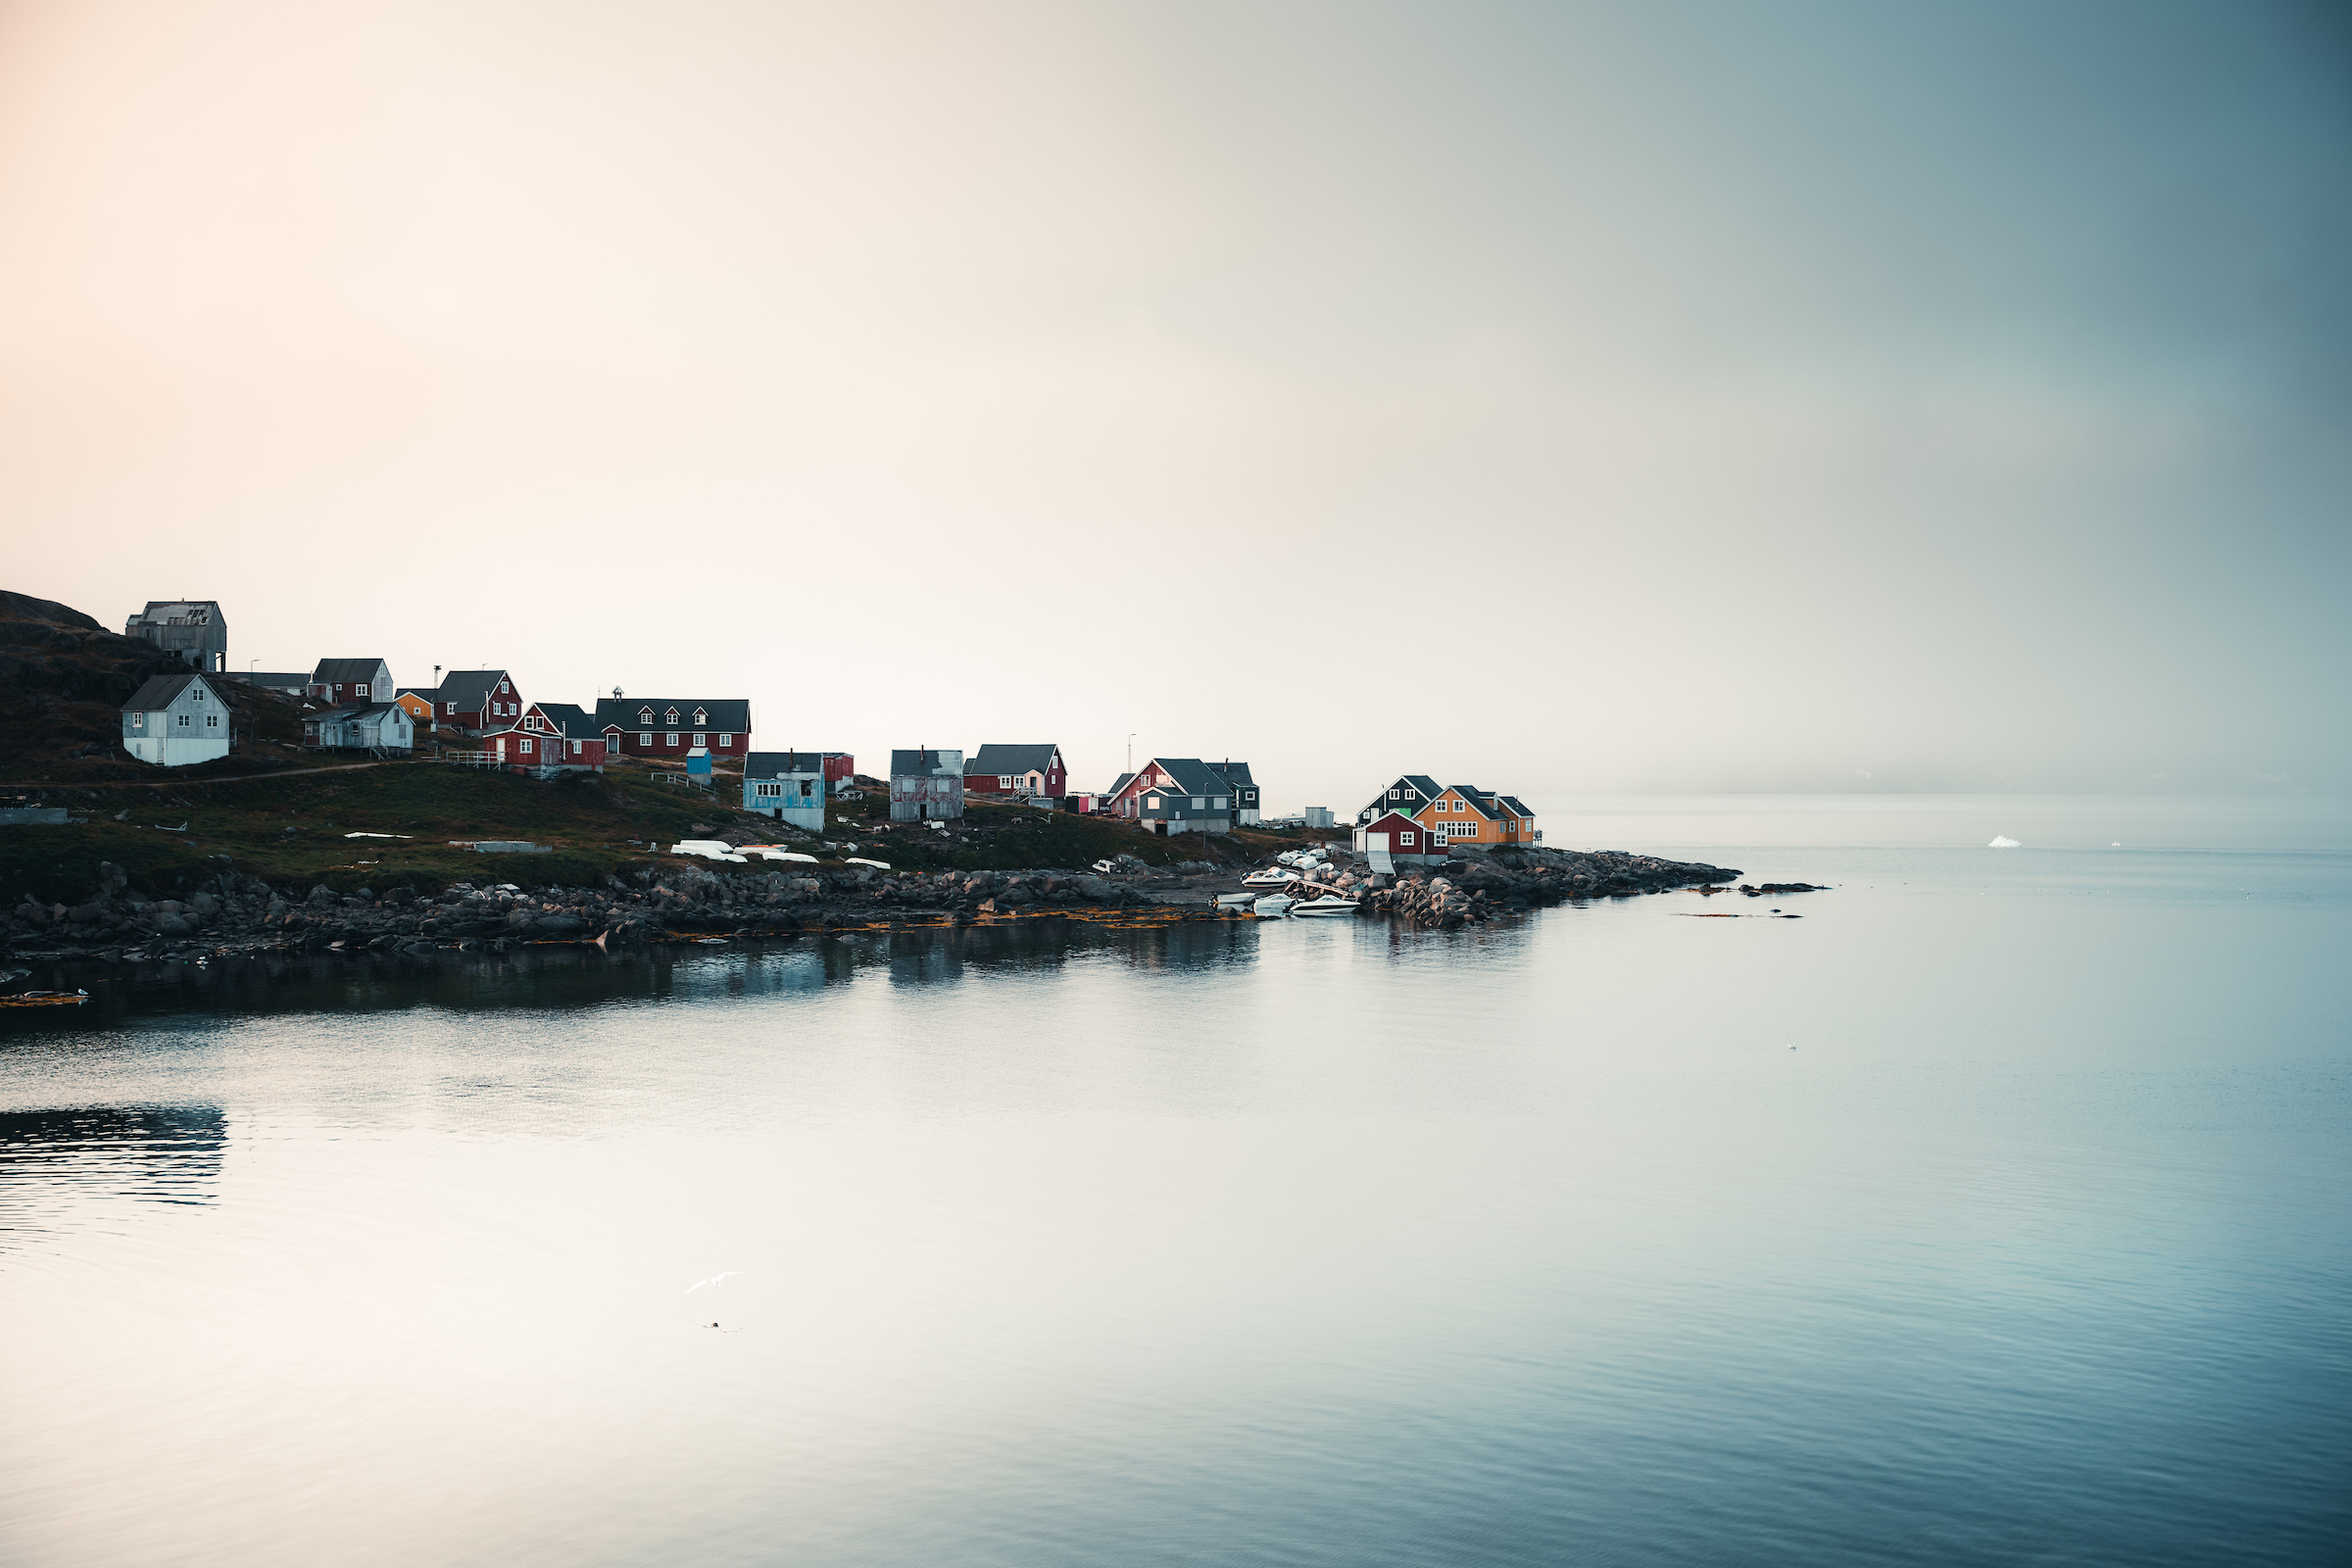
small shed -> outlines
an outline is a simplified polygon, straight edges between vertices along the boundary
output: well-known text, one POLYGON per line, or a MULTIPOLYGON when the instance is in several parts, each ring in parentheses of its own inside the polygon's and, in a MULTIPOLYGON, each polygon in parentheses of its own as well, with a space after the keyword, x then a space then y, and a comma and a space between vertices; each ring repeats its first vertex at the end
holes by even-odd
POLYGON ((824 805, 827 795, 826 753, 751 753, 744 763, 743 809, 815 831, 824 831, 824 805))

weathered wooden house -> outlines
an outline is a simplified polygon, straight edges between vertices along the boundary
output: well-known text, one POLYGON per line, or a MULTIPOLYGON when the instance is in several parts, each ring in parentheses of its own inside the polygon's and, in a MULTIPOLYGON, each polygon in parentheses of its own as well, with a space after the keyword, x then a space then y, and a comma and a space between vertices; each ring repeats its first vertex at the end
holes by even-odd
POLYGON ((608 743, 609 755, 651 758, 683 762, 691 750, 704 747, 713 760, 738 760, 751 751, 749 699, 669 700, 610 698, 598 700, 594 716, 608 743))
POLYGON ((788 752, 748 754, 744 763, 743 809, 821 832, 825 825, 824 807, 828 792, 826 761, 830 754, 788 752))
POLYGON ((303 717, 304 745, 310 749, 362 751, 390 756, 406 755, 413 750, 414 721, 408 711, 393 702, 361 705, 350 704, 303 717))
POLYGON ((226 674, 227 651, 225 621, 217 601, 152 601, 125 622, 125 636, 146 640, 180 659, 200 672, 226 674))
POLYGON ((964 788, 967 793, 1026 798, 1040 796, 1058 799, 1066 793, 1067 770, 1056 744, 1020 745, 988 743, 964 766, 964 788))
POLYGON ((219 759, 229 752, 231 731, 230 710, 218 690, 200 674, 151 676, 122 707, 123 749, 140 760, 167 767, 187 765, 219 759))
POLYGON ((319 661, 305 688, 308 696, 337 707, 348 705, 366 706, 392 703, 397 693, 387 662, 380 659, 329 659, 319 661))
POLYGON ((480 736, 516 727, 522 714, 523 704, 509 671, 501 669, 450 671, 432 697, 439 726, 480 736))
POLYGON ((1401 775, 1390 784, 1384 792, 1360 809, 1356 815, 1357 826, 1365 825, 1391 810, 1408 816, 1414 816, 1441 794, 1441 787, 1428 775, 1401 775))
POLYGON ((893 749, 889 784, 889 811, 893 821, 951 820, 963 816, 964 770, 962 751, 919 748, 910 750, 893 749))
POLYGON ((1162 835, 1190 832, 1225 833, 1234 825, 1234 787, 1211 765, 1199 759, 1153 758, 1132 775, 1124 775, 1105 808, 1162 835))

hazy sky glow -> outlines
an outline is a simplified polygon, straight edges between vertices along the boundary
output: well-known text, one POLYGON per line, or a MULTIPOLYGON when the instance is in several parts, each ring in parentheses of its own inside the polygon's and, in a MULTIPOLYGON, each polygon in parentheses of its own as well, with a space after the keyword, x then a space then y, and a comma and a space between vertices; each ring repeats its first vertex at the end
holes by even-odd
POLYGON ((1058 739, 1084 783, 1107 783, 1123 748, 1253 760, 1275 807, 1349 805, 1407 767, 1544 798, 1608 788, 2352 788, 2344 673, 2352 666, 2352 33, 2317 6, 1490 7, 87 4, 0 4, 0 502, 11 586, 119 620, 148 596, 221 598, 241 668, 380 653, 419 685, 435 663, 512 665, 531 696, 752 695, 763 744, 833 748, 1058 739))

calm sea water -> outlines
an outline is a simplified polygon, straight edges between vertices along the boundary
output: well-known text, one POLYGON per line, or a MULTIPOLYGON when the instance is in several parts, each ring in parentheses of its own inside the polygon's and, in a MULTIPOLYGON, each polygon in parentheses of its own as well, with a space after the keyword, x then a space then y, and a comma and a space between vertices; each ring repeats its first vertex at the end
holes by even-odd
POLYGON ((641 959, 188 974, 78 1015, 0 1018, 0 1559, 12 1564, 2329 1563, 2352 1557, 2352 823, 2341 807, 2190 801, 1581 801, 1548 816, 1550 841, 1683 853, 1837 890, 1781 903, 1802 920, 1685 918, 1771 906, 1677 894, 1563 910, 1455 935, 1307 921, 1068 939, 1035 927, 641 959))

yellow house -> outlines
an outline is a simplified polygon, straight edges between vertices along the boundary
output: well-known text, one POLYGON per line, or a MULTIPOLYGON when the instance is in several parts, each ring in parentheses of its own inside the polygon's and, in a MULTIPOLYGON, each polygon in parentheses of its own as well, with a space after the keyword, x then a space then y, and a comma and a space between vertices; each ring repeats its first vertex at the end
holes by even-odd
POLYGON ((1541 843, 1533 812, 1513 797, 1489 793, 1470 786, 1449 786, 1442 791, 1413 817, 1434 835, 1441 835, 1447 844, 1472 844, 1486 847, 1530 846, 1541 843))
POLYGON ((433 702, 431 692, 421 692, 415 689, 403 689, 395 699, 396 704, 406 711, 414 722, 422 724, 431 722, 434 718, 433 702))

